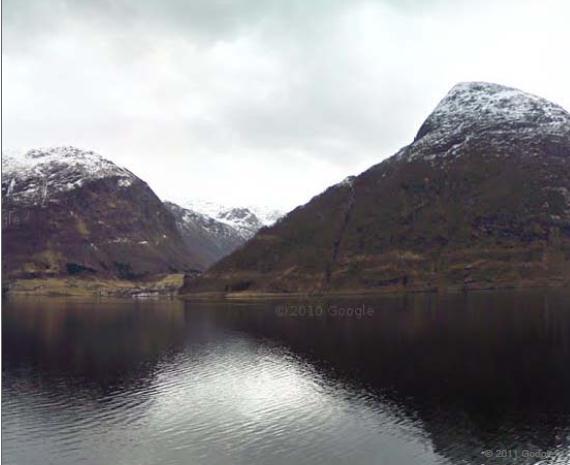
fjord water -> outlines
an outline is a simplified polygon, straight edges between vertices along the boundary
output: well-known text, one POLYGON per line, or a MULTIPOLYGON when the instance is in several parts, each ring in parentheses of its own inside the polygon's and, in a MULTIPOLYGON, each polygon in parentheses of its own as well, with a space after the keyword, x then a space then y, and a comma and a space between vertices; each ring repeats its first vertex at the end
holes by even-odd
POLYGON ((203 303, 175 301, 88 301, 28 298, 8 300, 3 305, 2 461, 5 465, 66 464, 232 464, 371 464, 378 465, 570 463, 570 295, 567 291, 489 292, 440 296, 434 295, 301 302, 229 303, 203 303), (357 307, 357 314, 345 315, 346 309, 357 307))

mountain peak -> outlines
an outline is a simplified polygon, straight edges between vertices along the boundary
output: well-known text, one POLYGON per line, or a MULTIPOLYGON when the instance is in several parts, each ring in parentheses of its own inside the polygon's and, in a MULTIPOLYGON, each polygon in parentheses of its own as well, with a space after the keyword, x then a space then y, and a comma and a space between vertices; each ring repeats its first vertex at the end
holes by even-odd
POLYGON ((92 151, 86 151, 70 145, 66 146, 59 146, 35 148, 25 152, 24 157, 31 158, 43 158, 51 156, 55 156, 63 158, 71 158, 75 157, 84 158, 102 158, 101 156, 92 151))
POLYGON ((48 166, 56 167, 61 170, 67 168, 80 166, 89 171, 94 172, 102 170, 107 171, 112 170, 125 176, 126 175, 132 176, 131 172, 119 167, 94 151, 80 149, 73 146, 54 146, 50 147, 35 148, 25 151, 3 151, 3 159, 2 161, 3 169, 9 172, 14 171, 31 170, 39 168, 45 168, 48 166))
POLYGON ((150 188, 129 171, 95 153, 68 146, 2 153, 2 187, 3 215, 2 232, 9 247, 3 247, 3 272, 12 279, 55 277, 98 277, 131 280, 161 274, 197 269, 204 267, 199 252, 187 246, 176 227, 175 219, 150 188))
POLYGON ((497 84, 484 82, 464 82, 455 85, 441 101, 421 126, 412 144, 404 149, 400 154, 405 158, 412 159, 422 154, 432 158, 458 153, 455 149, 470 141, 474 142, 486 140, 492 146, 498 149, 514 143, 526 143, 533 140, 539 135, 558 138, 570 136, 570 114, 563 108, 545 99, 517 89, 497 84))
POLYGON ((203 214, 236 228, 244 233, 244 237, 249 238, 262 226, 270 226, 283 216, 283 212, 272 208, 258 205, 254 206, 251 205, 239 206, 222 205, 214 202, 196 198, 190 201, 186 200, 179 203, 185 207, 195 212, 203 214))
POLYGON ((4 151, 2 156, 3 190, 12 201, 27 203, 45 202, 51 195, 76 189, 91 181, 106 178, 117 178, 121 187, 128 187, 137 179, 131 172, 106 159, 102 156, 92 151, 83 150, 72 146, 56 146, 44 148, 36 148, 26 151, 4 151))
POLYGON ((464 82, 455 85, 437 106, 421 127, 416 137, 415 142, 434 133, 453 133, 459 130, 471 132, 479 132, 493 130, 509 130, 529 128, 548 127, 552 130, 565 126, 570 126, 570 114, 561 107, 545 99, 514 88, 492 83, 482 82, 464 82))
POLYGON ((306 293, 425 290, 446 289, 476 289, 560 284, 566 286, 570 279, 570 157, 570 117, 564 109, 546 100, 509 87, 485 83, 462 83, 453 88, 427 119, 414 142, 397 153, 354 178, 333 186, 289 214, 274 226, 261 231, 243 246, 217 263, 196 280, 188 280, 182 292, 306 293))

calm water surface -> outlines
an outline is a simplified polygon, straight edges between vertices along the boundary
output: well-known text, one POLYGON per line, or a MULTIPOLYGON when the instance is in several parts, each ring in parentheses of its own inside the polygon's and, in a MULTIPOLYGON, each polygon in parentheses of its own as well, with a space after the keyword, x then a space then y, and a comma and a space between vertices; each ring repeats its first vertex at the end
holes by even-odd
POLYGON ((570 464, 570 292, 528 292, 338 300, 311 302, 312 308, 298 309, 299 302, 211 304, 174 301, 83 301, 48 299, 22 299, 3 301, 2 457, 4 465, 85 464, 115 465, 178 464, 206 465, 341 464, 408 465, 421 464, 570 464), (349 306, 369 309, 361 318, 338 315, 349 306))

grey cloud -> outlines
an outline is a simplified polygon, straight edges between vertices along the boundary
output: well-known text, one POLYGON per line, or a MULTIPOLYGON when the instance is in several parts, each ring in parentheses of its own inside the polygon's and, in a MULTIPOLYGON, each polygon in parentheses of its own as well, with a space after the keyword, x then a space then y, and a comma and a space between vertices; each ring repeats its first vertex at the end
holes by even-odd
MULTIPOLYGON (((212 41, 229 40, 237 35, 250 33, 256 29, 271 29, 287 35, 303 35, 318 32, 326 18, 338 12, 353 9, 363 4, 383 5, 415 15, 421 15, 440 5, 445 4, 448 0, 277 0, 3 0, 4 25, 7 29, 8 48, 17 47, 19 41, 27 42, 35 36, 56 32, 70 23, 81 23, 89 28, 113 30, 117 33, 133 28, 140 34, 183 34, 195 40, 212 41)), ((467 3, 469 0, 457 0, 456 4, 467 3)))
POLYGON ((543 7, 532 1, 520 0, 513 9, 513 1, 389 0, 380 1, 302 0, 152 0, 4 0, 4 136, 6 145, 79 144, 118 159, 142 175, 164 196, 172 196, 175 186, 187 187, 189 196, 198 193, 254 200, 261 196, 291 206, 328 185, 390 155, 411 140, 424 118, 451 86, 461 80, 493 80, 523 88, 569 106, 569 67, 560 57, 570 36, 566 23, 570 8, 564 0, 546 0, 543 7), (159 166, 173 166, 174 175, 157 169, 157 157, 167 160, 159 166), (267 182, 271 173, 278 173, 279 181, 267 182))

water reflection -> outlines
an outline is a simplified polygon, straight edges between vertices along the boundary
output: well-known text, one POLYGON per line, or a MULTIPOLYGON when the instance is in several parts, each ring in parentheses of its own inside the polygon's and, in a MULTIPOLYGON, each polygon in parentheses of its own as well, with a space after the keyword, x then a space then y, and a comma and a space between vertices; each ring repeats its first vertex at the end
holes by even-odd
MULTIPOLYGON (((365 318, 279 316, 275 309, 284 302, 235 304, 164 302, 91 302, 19 300, 5 303, 3 334, 3 458, 6 463, 178 464, 333 463, 376 464, 485 463, 538 463, 531 453, 549 454, 547 463, 570 463, 570 371, 569 367, 570 301, 566 293, 487 293, 441 297, 421 296, 367 300, 375 314, 365 318)), ((323 309, 340 301, 322 301, 323 309)))

